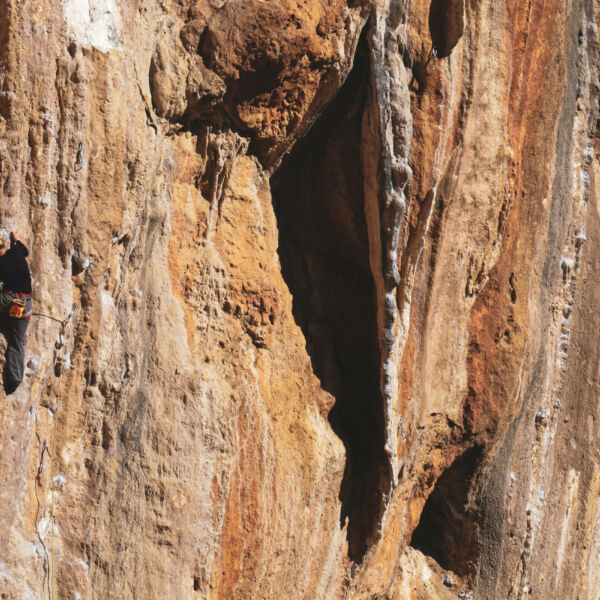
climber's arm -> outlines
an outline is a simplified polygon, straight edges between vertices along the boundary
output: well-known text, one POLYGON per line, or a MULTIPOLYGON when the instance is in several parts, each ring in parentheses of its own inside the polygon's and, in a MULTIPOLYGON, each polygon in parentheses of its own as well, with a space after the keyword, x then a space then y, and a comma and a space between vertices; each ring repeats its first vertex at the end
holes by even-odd
POLYGON ((27 247, 21 242, 20 241, 17 233, 13 231, 12 231, 10 235, 11 244, 11 248, 17 247, 21 247, 24 253, 24 256, 27 257, 29 253, 27 247))

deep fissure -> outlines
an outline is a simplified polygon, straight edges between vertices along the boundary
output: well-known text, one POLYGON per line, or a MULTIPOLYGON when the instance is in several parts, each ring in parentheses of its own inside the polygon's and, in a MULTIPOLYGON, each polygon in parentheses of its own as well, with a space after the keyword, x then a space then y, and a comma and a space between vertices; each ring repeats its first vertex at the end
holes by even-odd
POLYGON ((440 566, 470 580, 475 574, 479 553, 478 530, 478 512, 469 505, 469 494, 475 473, 482 459, 483 446, 474 446, 458 457, 454 461, 439 478, 423 509, 419 523, 413 533, 410 545, 436 560, 440 566))
POLYGON ((342 525, 348 520, 349 556, 358 563, 377 537, 389 484, 389 465, 384 449, 385 440, 384 407, 380 386, 381 361, 377 330, 375 288, 370 265, 361 162, 362 119, 366 101, 369 76, 369 49, 364 31, 356 52, 354 67, 338 94, 307 135, 284 161, 271 182, 279 230, 279 252, 283 275, 293 296, 293 310, 296 321, 303 331, 313 368, 323 387, 335 397, 335 405, 329 416, 331 426, 344 443, 347 455, 345 472, 340 492, 342 525))

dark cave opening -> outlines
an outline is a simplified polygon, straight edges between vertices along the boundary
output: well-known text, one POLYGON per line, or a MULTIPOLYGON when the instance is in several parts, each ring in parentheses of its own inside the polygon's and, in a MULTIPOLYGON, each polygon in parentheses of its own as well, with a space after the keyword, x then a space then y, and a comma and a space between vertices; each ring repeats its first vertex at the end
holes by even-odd
POLYGON ((389 463, 384 451, 383 401, 380 389, 380 355, 377 332, 375 289, 369 262, 368 234, 363 205, 364 200, 361 158, 362 121, 369 78, 369 50, 364 31, 357 50, 353 69, 337 95, 306 136, 300 141, 273 177, 272 190, 279 231, 279 254, 284 278, 293 296, 294 318, 303 331, 313 367, 323 387, 335 397, 335 405, 329 416, 330 424, 346 447, 346 466, 340 496, 342 505, 341 523, 348 519, 349 556, 353 561, 360 562, 370 545, 376 540, 384 508, 385 496, 390 486, 389 463))
POLYGON ((479 552, 478 531, 478 516, 477 511, 468 506, 468 497, 474 475, 481 461, 483 449, 481 446, 474 446, 458 457, 439 478, 425 505, 418 525, 413 533, 410 545, 436 560, 441 567, 469 580, 474 576, 479 552))
POLYGON ((465 0, 432 0, 430 5, 429 22, 429 28, 433 46, 436 52, 436 56, 440 58, 444 58, 448 56, 456 45, 463 34, 465 25, 465 0))

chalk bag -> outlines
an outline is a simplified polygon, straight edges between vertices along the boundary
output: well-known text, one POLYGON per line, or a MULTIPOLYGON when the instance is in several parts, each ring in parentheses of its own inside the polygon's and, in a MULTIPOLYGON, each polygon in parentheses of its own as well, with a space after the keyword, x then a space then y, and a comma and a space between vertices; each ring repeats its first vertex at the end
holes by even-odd
POLYGON ((9 316, 13 318, 17 318, 19 319, 24 318, 26 307, 26 302, 24 298, 17 297, 12 300, 9 311, 9 316))

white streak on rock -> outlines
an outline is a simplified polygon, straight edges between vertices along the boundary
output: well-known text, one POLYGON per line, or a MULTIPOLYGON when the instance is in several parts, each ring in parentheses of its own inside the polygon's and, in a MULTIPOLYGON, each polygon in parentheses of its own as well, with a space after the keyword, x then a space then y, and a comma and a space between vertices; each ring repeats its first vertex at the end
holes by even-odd
POLYGON ((0 563, 0 581, 3 585, 7 585, 12 584, 14 580, 13 579, 12 575, 7 571, 5 566, 4 563, 0 563))
POLYGON ((68 27, 69 35, 80 45, 86 47, 93 47, 104 52, 121 48, 122 20, 117 0, 63 0, 63 15, 68 27))
POLYGON ((566 506, 562 523, 561 534, 557 550, 557 554, 555 574, 555 589, 558 589, 565 555, 566 546, 569 537, 569 533, 572 529, 572 517, 575 512, 574 508, 577 496, 579 485, 579 473, 572 469, 569 472, 566 493, 566 506))

